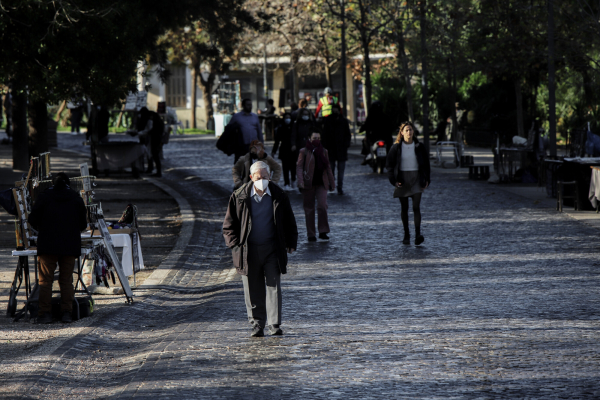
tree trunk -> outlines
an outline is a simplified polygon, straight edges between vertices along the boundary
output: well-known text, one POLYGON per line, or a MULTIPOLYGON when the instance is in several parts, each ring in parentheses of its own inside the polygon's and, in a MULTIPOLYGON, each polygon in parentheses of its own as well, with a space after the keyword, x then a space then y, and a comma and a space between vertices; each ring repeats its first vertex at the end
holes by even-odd
POLYGON ((524 114, 523 105, 522 86, 520 78, 516 78, 514 83, 515 87, 516 102, 517 112, 517 128, 518 136, 522 137, 526 137, 524 126, 524 114))
POLYGON ((548 80, 549 102, 549 113, 548 117, 549 123, 549 131, 548 135, 550 155, 555 156, 557 155, 556 134, 556 97, 555 93, 556 89, 555 74, 555 66, 554 62, 555 58, 554 50, 554 8, 553 6, 554 0, 548 0, 547 4, 548 8, 548 80))
POLYGON ((452 72, 451 63, 452 65, 450 58, 448 58, 447 63, 447 71, 448 87, 450 90, 450 107, 451 113, 450 115, 452 123, 451 125, 450 140, 453 141, 457 141, 457 126, 456 105, 455 107, 456 101, 456 96, 454 88, 452 72))
POLYGON ((58 122, 60 121, 60 117, 66 106, 66 100, 63 100, 60 105, 57 113, 55 117, 55 121, 58 122))
POLYGON ((297 64, 299 60, 299 56, 297 52, 298 51, 293 51, 292 54, 292 66, 291 64, 292 72, 293 83, 292 98, 292 103, 296 103, 297 105, 299 98, 299 88, 297 68, 297 64))
POLYGON ((122 107, 117 119, 116 124, 116 128, 120 128, 125 108, 125 103, 123 103, 122 107))
POLYGON ((421 31, 420 33, 421 37, 422 69, 422 97, 423 119, 423 130, 424 142, 428 153, 429 151, 429 102, 428 87, 427 64, 426 30, 426 1, 422 0, 420 3, 420 25, 421 31))
POLYGON ((28 112, 29 134, 29 154, 34 157, 36 157, 41 153, 48 151, 48 131, 47 127, 48 123, 48 116, 46 102, 42 100, 37 100, 37 101, 29 103, 28 112))
POLYGON ((370 55, 368 38, 367 40, 366 36, 363 41, 364 68, 365 84, 365 107, 367 114, 371 104, 372 100, 372 91, 371 70, 370 55))
POLYGON ((27 96, 25 91, 19 92, 22 88, 21 86, 13 83, 13 100, 12 104, 13 130, 13 170, 20 171, 27 171, 29 167, 29 143, 27 121, 27 96))
POLYGON ((200 67, 199 63, 194 63, 191 73, 192 86, 191 93, 191 108, 192 130, 197 128, 196 118, 197 98, 198 76, 200 75, 200 67))
POLYGON ((197 74, 200 78, 200 82, 203 88, 203 96, 205 108, 206 128, 208 130, 213 119, 214 111, 212 104, 212 92, 211 92, 215 77, 215 73, 211 70, 207 80, 204 79, 201 74, 197 74))
POLYGON ((403 31, 403 24, 399 21, 397 26, 398 32, 397 48, 398 54, 397 56, 400 70, 405 79, 406 92, 407 100, 407 109, 409 120, 414 123, 413 98, 413 93, 411 81, 411 77, 408 66, 408 59, 405 50, 403 31))

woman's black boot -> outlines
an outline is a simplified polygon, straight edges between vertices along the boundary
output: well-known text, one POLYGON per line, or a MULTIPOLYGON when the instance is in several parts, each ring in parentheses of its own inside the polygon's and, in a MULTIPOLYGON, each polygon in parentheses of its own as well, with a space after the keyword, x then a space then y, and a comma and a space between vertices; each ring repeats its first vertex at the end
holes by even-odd
POLYGON ((405 233, 403 241, 403 244, 408 245, 410 245, 410 235, 409 233, 405 233))

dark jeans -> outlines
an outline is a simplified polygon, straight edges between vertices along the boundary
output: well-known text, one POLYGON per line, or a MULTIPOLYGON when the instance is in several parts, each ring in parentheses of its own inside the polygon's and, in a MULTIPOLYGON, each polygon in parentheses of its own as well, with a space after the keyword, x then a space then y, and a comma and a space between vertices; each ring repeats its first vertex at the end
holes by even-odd
POLYGON ((296 151, 289 155, 284 156, 281 161, 282 161, 282 166, 284 181, 285 185, 289 185, 292 182, 296 182, 296 164, 298 156, 298 152, 296 151), (291 181, 290 183, 290 177, 291 175, 291 181))
POLYGON ((73 273, 76 257, 72 256, 44 255, 38 255, 39 265, 39 311, 40 315, 51 312, 52 287, 54 279, 54 273, 58 262, 59 268, 59 283, 61 295, 61 311, 71 312, 74 298, 73 273))
POLYGON ((160 158, 160 154, 162 149, 162 143, 157 143, 159 144, 152 144, 151 147, 151 159, 150 157, 149 162, 148 171, 151 172, 154 168, 154 164, 156 164, 157 174, 161 174, 162 170, 162 166, 160 158))
POLYGON ((248 244, 248 276, 242 276, 244 291, 244 295, 248 318, 251 324, 260 326, 264 328, 267 321, 271 325, 281 325, 282 298, 280 282, 281 275, 278 264, 277 249, 275 244, 258 245, 248 244))
MULTIPOLYGON (((344 175, 345 171, 346 161, 340 161, 338 162, 337 163, 337 171, 338 175, 337 182, 337 190, 342 192, 343 188, 343 183, 344 175)), ((336 161, 334 160, 330 160, 330 162, 333 174, 335 180, 336 168, 336 161)))

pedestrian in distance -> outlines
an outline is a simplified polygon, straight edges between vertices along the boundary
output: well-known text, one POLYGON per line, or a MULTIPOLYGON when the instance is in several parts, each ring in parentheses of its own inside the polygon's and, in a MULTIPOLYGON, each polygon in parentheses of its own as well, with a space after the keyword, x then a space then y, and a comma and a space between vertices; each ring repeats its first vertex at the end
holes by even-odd
POLYGON ((343 186, 343 182, 346 163, 348 159, 348 148, 350 147, 352 138, 348 121, 342 114, 340 104, 335 104, 332 109, 332 116, 329 118, 325 118, 323 126, 323 145, 327 150, 332 171, 335 179, 336 167, 337 164, 337 187, 338 195, 344 195, 343 186))
POLYGON ((265 152, 264 144, 257 140, 250 142, 249 152, 244 156, 239 158, 237 162, 232 169, 232 173, 234 184, 234 190, 249 182, 251 180, 250 175, 251 166, 255 163, 261 161, 267 164, 272 172, 272 176, 268 177, 275 183, 279 182, 281 175, 282 168, 276 160, 265 152))
POLYGON ((339 102, 338 97, 333 96, 333 91, 330 87, 326 87, 324 91, 325 96, 320 99, 318 103, 317 108, 315 111, 315 118, 321 117, 326 118, 332 115, 332 108, 334 104, 338 104, 339 102))
POLYGON ((283 189, 287 191, 294 189, 296 186, 296 163, 298 156, 298 151, 295 146, 292 145, 292 132, 291 113, 286 112, 283 117, 283 122, 275 129, 275 142, 272 151, 272 157, 274 158, 279 149, 279 158, 282 163, 284 181, 284 185, 283 189))
POLYGON ((83 200, 75 191, 70 188, 70 181, 66 174, 58 173, 54 179, 53 186, 43 191, 36 200, 28 220, 32 227, 38 231, 37 250, 39 265, 39 316, 36 322, 45 324, 53 322, 51 313, 52 287, 57 263, 59 270, 59 282, 61 298, 61 321, 67 323, 72 321, 72 308, 74 299, 73 272, 76 260, 81 254, 81 232, 87 228, 86 209, 83 200))
POLYGON ((319 131, 316 122, 308 109, 302 107, 299 111, 295 120, 293 118, 292 135, 292 141, 293 151, 303 148, 306 142, 310 137, 313 132, 319 131))
POLYGON ((232 124, 238 128, 242 137, 242 143, 236 147, 235 153, 234 164, 236 163, 239 158, 248 153, 250 144, 252 141, 257 140, 264 143, 264 140, 260 121, 258 115, 252 112, 252 101, 247 98, 242 100, 242 111, 234 114, 228 125, 232 124))
POLYGON ((384 105, 379 101, 374 101, 369 109, 369 113, 364 124, 360 128, 359 132, 365 132, 365 137, 362 143, 362 149, 361 154, 366 155, 361 165, 366 165, 371 153, 371 146, 376 142, 381 140, 385 142, 388 153, 392 145, 395 126, 391 118, 384 113, 384 105))
POLYGON ((420 143, 414 135, 415 130, 411 122, 404 122, 400 126, 398 135, 387 157, 386 166, 390 183, 396 188, 392 197, 400 199, 401 207, 401 218, 405 234, 402 242, 406 245, 410 244, 409 218, 408 212, 409 208, 409 198, 412 198, 415 232, 415 245, 419 245, 424 242, 424 238, 421 234, 421 215, 420 206, 422 194, 431 182, 429 156, 424 144, 420 143))
POLYGON ((147 173, 154 177, 162 177, 162 165, 160 157, 163 145, 164 123, 161 117, 156 112, 150 111, 145 107, 142 107, 140 111, 140 124, 139 126, 144 128, 139 133, 140 137, 150 148, 150 152, 151 156, 148 160, 148 166, 147 173), (156 173, 152 174, 154 168, 154 164, 156 164, 156 173))
POLYGON ((77 105, 77 107, 73 108, 70 110, 71 128, 71 133, 72 135, 76 135, 80 134, 80 127, 81 121, 83 117, 83 110, 81 105, 77 105))
POLYGON ((327 150, 321 145, 321 136, 319 132, 314 132, 306 143, 306 146, 300 150, 297 165, 297 172, 298 187, 303 195, 303 205, 305 216, 308 241, 313 242, 317 241, 315 227, 315 200, 317 205, 319 239, 327 241, 329 240, 328 234, 330 230, 327 211, 328 210, 327 197, 327 191, 335 191, 335 182, 331 168, 327 150))
POLYGON ((263 337, 265 325, 269 324, 269 333, 273 335, 282 335, 281 323, 282 319, 282 310, 281 275, 287 272, 288 255, 296 251, 298 234, 294 214, 287 194, 269 179, 270 173, 267 163, 260 161, 253 164, 250 171, 251 180, 238 189, 231 195, 223 225, 223 233, 226 244, 232 251, 233 262, 238 272, 242 277, 247 315, 252 327, 251 337, 263 337))

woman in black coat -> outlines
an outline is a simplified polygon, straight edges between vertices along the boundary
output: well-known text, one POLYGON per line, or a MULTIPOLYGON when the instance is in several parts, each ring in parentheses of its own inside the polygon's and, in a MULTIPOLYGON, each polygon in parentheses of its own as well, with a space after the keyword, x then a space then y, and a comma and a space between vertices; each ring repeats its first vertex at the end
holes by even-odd
POLYGON ((408 218, 409 198, 412 198, 416 238, 414 244, 419 245, 425 240, 421 233, 421 219, 420 204, 423 191, 430 185, 430 166, 428 154, 424 145, 418 141, 414 134, 414 128, 411 122, 403 122, 400 127, 398 135, 387 157, 386 166, 390 183, 395 187, 394 198, 399 198, 401 205, 401 217, 405 233, 403 243, 410 244, 409 222, 408 218))

